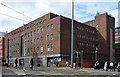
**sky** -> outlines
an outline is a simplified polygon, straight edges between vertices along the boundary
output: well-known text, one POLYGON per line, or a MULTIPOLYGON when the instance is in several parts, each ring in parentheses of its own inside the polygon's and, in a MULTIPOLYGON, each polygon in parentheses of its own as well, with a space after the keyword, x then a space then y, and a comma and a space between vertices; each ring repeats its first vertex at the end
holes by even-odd
MULTIPOLYGON (((13 0, 1 0, 0 3, 0 32, 9 32, 16 29, 17 28, 22 26, 24 24, 22 23, 26 24, 50 12, 60 15, 70 18, 72 18, 72 9, 71 11, 72 4, 72 0, 13 0), (7 6, 4 6, 5 4, 7 6), (3 3, 4 5, 2 5, 3 3), (24 22, 23 21, 24 18, 24 22)), ((84 22, 91 20, 93 20, 97 12, 99 12, 101 14, 107 12, 112 16, 115 17, 116 26, 117 28, 118 16, 118 2, 119 0, 87 0, 74 0, 75 5, 74 8, 74 19, 78 21, 83 23, 84 22)))

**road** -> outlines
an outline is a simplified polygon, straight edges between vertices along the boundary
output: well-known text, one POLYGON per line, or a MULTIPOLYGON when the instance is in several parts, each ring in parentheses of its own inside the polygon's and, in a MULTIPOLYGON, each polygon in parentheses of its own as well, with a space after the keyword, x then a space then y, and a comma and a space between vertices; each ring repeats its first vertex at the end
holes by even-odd
POLYGON ((83 75, 101 75, 99 76, 104 75, 108 75, 116 77, 114 76, 120 76, 120 71, 119 73, 116 71, 103 71, 102 69, 100 70, 95 70, 92 68, 78 68, 74 69, 69 67, 41 67, 37 68, 32 69, 34 70, 26 69, 25 71, 27 75, 80 75, 78 76, 83 75))
POLYGON ((25 76, 23 77, 28 77, 32 75, 35 76, 37 75, 39 77, 38 75, 40 75, 40 77, 49 77, 47 76, 51 77, 55 76, 60 77, 58 76, 63 77, 81 77, 79 76, 84 77, 99 77, 103 76, 107 77, 105 76, 110 77, 120 77, 120 71, 118 74, 117 70, 115 71, 105 71, 101 69, 99 70, 95 70, 92 68, 77 68, 63 67, 34 67, 34 68, 33 70, 29 69, 29 67, 24 68, 26 69, 16 69, 12 67, 3 67, 2 70, 3 77, 22 77, 24 76, 17 76, 19 75, 23 75, 25 76))

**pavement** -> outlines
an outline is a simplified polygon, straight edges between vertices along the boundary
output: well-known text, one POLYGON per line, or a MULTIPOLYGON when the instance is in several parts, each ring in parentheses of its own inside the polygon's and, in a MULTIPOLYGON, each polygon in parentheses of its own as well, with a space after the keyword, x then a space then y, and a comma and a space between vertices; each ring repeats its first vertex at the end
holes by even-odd
POLYGON ((12 67, 2 67, 2 75, 26 75, 25 71, 24 70, 20 68, 16 69, 12 67))

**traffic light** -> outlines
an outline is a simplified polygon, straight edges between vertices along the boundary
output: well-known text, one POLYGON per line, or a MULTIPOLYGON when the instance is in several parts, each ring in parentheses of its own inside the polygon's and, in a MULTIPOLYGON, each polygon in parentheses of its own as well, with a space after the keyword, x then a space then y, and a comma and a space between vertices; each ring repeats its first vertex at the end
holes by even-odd
POLYGON ((80 57, 80 52, 78 52, 78 57, 80 57))

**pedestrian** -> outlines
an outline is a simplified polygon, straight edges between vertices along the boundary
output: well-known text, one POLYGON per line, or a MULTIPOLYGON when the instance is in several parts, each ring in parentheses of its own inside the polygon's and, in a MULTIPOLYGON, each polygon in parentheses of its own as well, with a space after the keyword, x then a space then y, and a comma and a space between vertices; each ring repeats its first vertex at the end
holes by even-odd
POLYGON ((113 62, 110 62, 110 71, 113 71, 113 62))
POLYGON ((99 61, 97 60, 94 65, 94 69, 98 69, 99 71, 99 61))
POLYGON ((115 60, 114 64, 113 68, 114 66, 114 71, 115 71, 118 65, 118 64, 115 60))
POLYGON ((59 66, 59 62, 57 62, 57 68, 59 66))
POLYGON ((15 62, 15 67, 17 70, 17 66, 18 62, 16 57, 15 62))
POLYGON ((31 58, 30 65, 30 69, 33 69, 33 58, 31 58))
POLYGON ((107 70, 107 60, 104 65, 104 70, 108 71, 107 70))
POLYGON ((68 61, 66 61, 66 65, 68 68, 68 61))
POLYGON ((120 71, 120 62, 118 62, 118 67, 117 65, 118 71, 119 73, 120 71))

